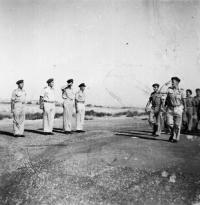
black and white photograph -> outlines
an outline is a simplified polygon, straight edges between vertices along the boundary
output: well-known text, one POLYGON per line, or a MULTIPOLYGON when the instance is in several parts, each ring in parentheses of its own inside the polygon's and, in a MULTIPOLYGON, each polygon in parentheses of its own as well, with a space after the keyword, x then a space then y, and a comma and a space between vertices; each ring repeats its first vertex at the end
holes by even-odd
POLYGON ((200 0, 0 0, 0 205, 200 205, 200 0))

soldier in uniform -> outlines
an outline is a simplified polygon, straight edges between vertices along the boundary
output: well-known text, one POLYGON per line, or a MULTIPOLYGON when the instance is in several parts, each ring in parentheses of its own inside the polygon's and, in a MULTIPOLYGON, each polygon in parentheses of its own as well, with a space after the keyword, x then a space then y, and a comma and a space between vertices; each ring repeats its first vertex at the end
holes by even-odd
POLYGON ((85 90, 86 85, 83 83, 82 82, 79 86, 80 90, 76 93, 75 98, 76 115, 76 132, 86 132, 83 129, 85 114, 85 98, 86 98, 84 90, 85 90))
POLYGON ((200 88, 197 88, 196 91, 196 96, 194 98, 194 129, 197 130, 198 130, 198 126, 200 119, 200 88))
POLYGON ((13 114, 13 124, 14 136, 17 137, 25 137, 23 133, 24 133, 25 114, 25 109, 26 97, 26 93, 24 89, 23 90, 24 85, 24 81, 22 80, 18 80, 16 83, 18 86, 19 87, 12 92, 11 103, 11 111, 13 114))
POLYGON ((160 85, 156 83, 152 85, 152 86, 154 90, 155 91, 151 93, 149 100, 147 103, 146 108, 146 113, 148 110, 148 108, 151 103, 152 105, 149 115, 149 122, 152 127, 153 127, 153 131, 152 135, 156 136, 160 136, 161 132, 161 111, 160 113, 161 106, 161 102, 162 102, 160 93, 158 92, 159 86, 160 85))
POLYGON ((71 134, 72 132, 72 123, 74 111, 75 108, 74 107, 75 95, 72 88, 73 84, 73 79, 69 79, 67 82, 67 86, 65 86, 61 88, 62 92, 62 97, 64 101, 63 104, 63 128, 65 133, 67 134, 71 134))
POLYGON ((194 105, 194 98, 192 96, 192 91, 189 89, 187 89, 186 92, 186 98, 184 99, 185 103, 185 111, 183 113, 183 122, 184 130, 190 132, 192 129, 193 125, 193 121, 194 105))
POLYGON ((40 97, 40 108, 43 109, 43 126, 44 134, 49 135, 53 135, 53 127, 55 112, 55 97, 54 84, 54 80, 55 79, 51 78, 47 80, 48 87, 47 85, 42 91, 40 97))
MULTIPOLYGON (((184 97, 183 90, 179 88, 180 79, 177 77, 173 77, 170 79, 172 80, 164 85, 167 86, 171 83, 173 85, 170 87, 168 87, 167 91, 164 93, 167 94, 165 104, 167 112, 167 123, 170 130, 170 136, 169 141, 172 142, 178 142, 180 138, 180 132, 182 121, 182 115, 184 108, 185 104, 184 103, 184 97)), ((162 91, 161 89, 161 93, 163 93, 162 91)))

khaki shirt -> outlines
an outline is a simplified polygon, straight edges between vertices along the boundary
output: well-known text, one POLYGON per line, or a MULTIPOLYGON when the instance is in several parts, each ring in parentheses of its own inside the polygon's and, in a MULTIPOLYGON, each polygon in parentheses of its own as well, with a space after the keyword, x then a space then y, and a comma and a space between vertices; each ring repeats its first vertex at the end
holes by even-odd
POLYGON ((175 89, 171 87, 169 88, 168 88, 166 101, 166 105, 169 107, 175 107, 180 106, 184 104, 184 94, 183 90, 178 88, 179 89, 175 89))
POLYGON ((83 102, 84 104, 86 97, 85 92, 84 92, 80 90, 76 93, 76 94, 75 98, 77 102, 83 102))
POLYGON ((194 98, 194 104, 195 112, 198 112, 200 115, 200 97, 196 96, 194 98))
POLYGON ((194 98, 192 97, 186 97, 185 99, 185 103, 186 107, 194 107, 195 103, 194 102, 194 98))
POLYGON ((150 96, 149 101, 152 105, 152 108, 159 108, 161 105, 161 101, 162 103, 161 98, 163 96, 160 96, 162 95, 156 92, 152 92, 150 96))
POLYGON ((75 95, 72 89, 68 88, 67 88, 63 90, 62 98, 65 99, 74 100, 75 99, 75 95))
POLYGON ((48 87, 45 87, 42 91, 40 96, 43 97, 44 101, 51 102, 55 102, 55 92, 54 88, 51 88, 50 86, 46 86, 48 87))
POLYGON ((19 102, 24 103, 26 103, 26 94, 25 90, 17 88, 18 89, 15 89, 12 93, 12 95, 11 100, 15 102, 15 103, 19 102))

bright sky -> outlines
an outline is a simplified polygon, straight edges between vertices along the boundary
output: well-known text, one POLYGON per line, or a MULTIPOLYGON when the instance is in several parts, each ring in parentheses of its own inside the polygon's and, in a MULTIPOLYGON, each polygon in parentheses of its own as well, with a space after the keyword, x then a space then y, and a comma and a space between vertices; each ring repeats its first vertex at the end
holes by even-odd
POLYGON ((102 105, 145 106, 148 96, 143 90, 150 92, 152 83, 157 82, 162 84, 169 80, 171 76, 177 75, 182 79, 181 87, 194 89, 200 86, 200 5, 199 1, 167 0, 78 0, 0 0, 0 88, 0 99, 10 98, 12 90, 16 87, 15 82, 21 78, 25 80, 25 87, 29 99, 38 99, 40 91, 46 84, 47 78, 54 77, 58 100, 60 100, 60 87, 70 78, 74 78, 75 82, 74 88, 75 92, 79 83, 84 82, 88 85, 87 90, 87 103, 102 105))

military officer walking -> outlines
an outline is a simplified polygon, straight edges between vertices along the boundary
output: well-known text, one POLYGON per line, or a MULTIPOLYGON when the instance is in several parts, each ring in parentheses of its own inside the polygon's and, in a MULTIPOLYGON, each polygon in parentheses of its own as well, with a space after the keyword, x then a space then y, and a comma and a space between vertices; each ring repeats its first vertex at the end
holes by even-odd
POLYGON ((196 96, 194 98, 194 129, 197 130, 198 130, 198 126, 200 119, 200 88, 197 88, 196 91, 196 96))
MULTIPOLYGON (((180 79, 177 77, 172 77, 170 82, 166 83, 165 86, 168 86, 171 82, 172 86, 168 88, 166 93, 167 95, 166 99, 165 104, 167 111, 167 123, 170 129, 171 134, 170 135, 169 141, 172 142, 178 142, 180 138, 180 133, 182 121, 182 114, 185 106, 184 105, 184 97, 183 90, 179 88, 180 79)), ((161 91, 163 94, 162 90, 161 91)))
POLYGON ((52 78, 50 79, 48 79, 47 82, 48 86, 45 87, 42 91, 40 97, 40 106, 42 110, 43 108, 43 126, 44 134, 49 135, 53 135, 53 127, 55 112, 55 98, 54 83, 54 79, 52 78))
POLYGON ((14 136, 17 137, 24 137, 24 132, 25 114, 25 109, 26 97, 26 93, 24 89, 23 90, 24 85, 24 81, 22 80, 18 80, 16 83, 18 86, 19 87, 12 92, 11 103, 11 111, 13 114, 13 124, 14 136))
POLYGON ((80 90, 76 93, 75 98, 76 115, 76 132, 86 132, 83 129, 85 114, 85 100, 86 96, 85 95, 85 87, 86 87, 85 83, 81 83, 79 86, 80 90))
POLYGON ((190 132, 192 129, 193 125, 193 121, 194 105, 194 98, 192 96, 192 91, 189 89, 187 89, 186 92, 186 98, 184 99, 185 103, 185 110, 183 114, 183 123, 185 131, 186 131, 190 132))
POLYGON ((149 122, 152 127, 153 127, 153 131, 152 135, 156 136, 160 136, 161 132, 161 101, 161 96, 159 92, 158 94, 159 84, 156 83, 152 85, 154 92, 151 93, 149 100, 147 103, 146 108, 146 113, 148 110, 148 108, 151 103, 152 105, 149 115, 149 122))
POLYGON ((72 88, 73 84, 73 79, 69 79, 67 82, 67 86, 62 87, 62 97, 64 101, 63 104, 63 128, 65 133, 67 134, 71 134, 72 129, 72 125, 74 109, 75 109, 74 107, 75 95, 72 88))

